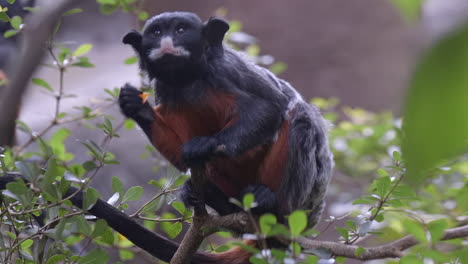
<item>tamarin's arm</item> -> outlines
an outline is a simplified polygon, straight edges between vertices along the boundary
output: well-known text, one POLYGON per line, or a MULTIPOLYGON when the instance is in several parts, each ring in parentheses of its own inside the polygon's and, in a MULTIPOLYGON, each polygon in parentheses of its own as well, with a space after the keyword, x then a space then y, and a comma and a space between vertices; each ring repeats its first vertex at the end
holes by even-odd
POLYGON ((137 89, 129 84, 125 84, 125 86, 121 89, 119 97, 119 102, 120 108, 123 113, 126 117, 134 120, 142 129, 152 142, 152 138, 151 127, 153 122, 155 121, 153 109, 148 102, 143 102, 143 98, 139 96, 143 93, 137 89))
POLYGON ((181 161, 181 152, 178 146, 183 145, 177 134, 168 127, 162 117, 158 114, 156 110, 152 108, 148 102, 142 102, 144 101, 141 96, 142 92, 127 83, 120 91, 119 102, 120 107, 125 116, 136 121, 137 123, 145 133, 154 146, 159 145, 158 150, 177 168, 182 171, 186 171, 187 167, 181 161))
POLYGON ((220 132, 212 136, 202 137, 197 137, 184 144, 182 148, 182 158, 184 163, 189 167, 198 166, 206 162, 215 155, 219 155, 218 146, 224 146, 222 154, 232 157, 239 156, 254 147, 262 144, 273 137, 280 126, 282 119, 281 106, 261 98, 250 95, 244 95, 237 99, 235 113, 233 117, 220 132))
POLYGON ((224 153, 229 156, 236 156, 240 155, 256 146, 263 144, 274 136, 281 124, 282 120, 282 115, 281 106, 264 98, 254 97, 252 95, 239 98, 237 105, 237 115, 234 120, 215 136, 222 144, 226 146, 224 153))

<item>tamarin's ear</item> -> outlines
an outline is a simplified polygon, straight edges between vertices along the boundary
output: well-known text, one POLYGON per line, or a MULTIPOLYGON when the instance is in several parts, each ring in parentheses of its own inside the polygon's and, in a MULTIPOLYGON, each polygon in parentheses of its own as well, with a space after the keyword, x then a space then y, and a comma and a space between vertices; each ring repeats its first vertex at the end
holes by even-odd
POLYGON ((205 24, 203 30, 203 34, 209 45, 214 46, 221 46, 225 34, 228 30, 229 28, 229 24, 224 20, 219 18, 213 17, 212 16, 205 24))
POLYGON ((135 50, 139 52, 141 49, 142 40, 142 36, 141 33, 140 33, 135 30, 133 30, 129 32, 123 37, 123 40, 122 40, 124 44, 130 44, 135 50))

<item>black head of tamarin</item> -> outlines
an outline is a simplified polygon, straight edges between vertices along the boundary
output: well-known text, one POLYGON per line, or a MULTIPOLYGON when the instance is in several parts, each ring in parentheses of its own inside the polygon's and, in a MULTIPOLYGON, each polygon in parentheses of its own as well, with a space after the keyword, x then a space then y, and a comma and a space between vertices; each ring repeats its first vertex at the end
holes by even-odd
POLYGON ((199 78, 208 71, 206 61, 211 53, 222 52, 222 40, 229 27, 228 23, 221 19, 213 18, 204 24, 199 17, 192 13, 184 12, 174 12, 172 13, 164 13, 154 17, 147 21, 141 33, 133 31, 124 36, 123 43, 132 45, 140 57, 140 66, 150 74, 150 78, 155 78, 169 84, 178 86, 187 84, 199 78))
MULTIPOLYGON (((196 167, 202 167, 207 179, 204 196, 206 204, 222 215, 237 212, 241 209, 230 202, 230 198, 242 199, 245 193, 254 193, 257 206, 251 211, 255 214, 272 213, 281 219, 295 210, 305 210, 309 218, 309 226, 315 225, 323 209, 325 192, 330 179, 333 163, 327 140, 328 124, 315 107, 306 102, 292 86, 269 71, 245 59, 242 55, 223 44, 223 38, 230 26, 223 19, 213 18, 204 23, 195 14, 184 12, 162 13, 148 20, 142 32, 132 31, 125 35, 123 42, 132 46, 139 57, 141 70, 147 72, 156 92, 155 107, 142 100, 140 91, 128 84, 121 89, 119 100, 120 107, 124 115, 135 120, 162 155, 181 171, 196 167), (223 146, 221 155, 217 150, 223 146)), ((193 194, 191 184, 188 180, 182 189, 182 199, 188 205, 194 206, 200 203, 193 194)), ((224 254, 223 261, 214 263, 248 263, 248 255, 239 254, 237 260, 233 252, 231 261, 227 261, 224 254)))

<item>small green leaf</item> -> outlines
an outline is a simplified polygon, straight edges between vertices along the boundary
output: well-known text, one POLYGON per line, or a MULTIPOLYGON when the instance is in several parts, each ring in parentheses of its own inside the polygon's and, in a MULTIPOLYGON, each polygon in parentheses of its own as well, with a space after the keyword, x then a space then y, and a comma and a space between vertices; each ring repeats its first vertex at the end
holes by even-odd
POLYGON ((92 208, 100 196, 100 193, 95 189, 91 187, 88 187, 84 195, 83 204, 83 208, 84 210, 88 210, 92 208))
POLYGON ((181 232, 183 227, 182 223, 178 222, 174 223, 167 222, 163 222, 162 224, 161 222, 161 227, 166 234, 172 239, 176 238, 180 233, 181 232))
POLYGON ((93 45, 89 44, 82 44, 73 52, 73 56, 77 56, 75 57, 81 56, 87 53, 92 49, 93 45))
POLYGON ((20 27, 22 23, 22 18, 19 16, 15 16, 10 19, 10 23, 13 28, 17 30, 20 30, 20 27))
POLYGON ((181 215, 185 215, 184 214, 186 210, 186 207, 185 206, 182 202, 178 201, 174 201, 172 204, 173 208, 177 210, 181 215))
POLYGON ((399 8, 404 18, 409 22, 414 21, 420 16, 422 4, 423 4, 423 0, 409 0, 411 1, 405 0, 390 0, 390 2, 394 4, 397 8, 399 8))
POLYGON ((375 184, 376 190, 376 194, 383 198, 387 193, 390 189, 391 185, 391 182, 390 177, 386 176, 387 177, 383 177, 376 179, 375 184))
POLYGON ((244 208, 249 209, 251 209, 254 203, 255 198, 253 194, 251 193, 247 193, 249 194, 244 195, 243 200, 243 204, 244 208))
POLYGON ((48 161, 47 168, 47 169, 44 175, 42 184, 45 186, 49 185, 53 183, 57 176, 59 176, 63 175, 63 168, 61 173, 58 167, 57 160, 53 158, 52 158, 48 161))
POLYGON ((389 173, 385 170, 381 168, 380 167, 377 171, 381 178, 382 177, 389 177, 389 173))
POLYGON ((51 257, 47 260, 46 264, 56 264, 66 259, 67 258, 66 255, 58 254, 59 255, 55 255, 51 257))
POLYGON ((4 33, 4 37, 6 38, 9 38, 14 36, 20 32, 18 30, 10 29, 12 30, 8 30, 4 33))
POLYGON ((136 124, 133 120, 129 119, 126 119, 124 122, 124 127, 126 130, 130 130, 134 128, 135 128, 136 124))
POLYGON ((128 58, 123 62, 126 64, 134 64, 138 62, 138 58, 135 56, 131 56, 133 57, 128 58))
POLYGON ((97 166, 94 161, 87 161, 82 164, 83 168, 87 171, 90 171, 96 168, 97 168, 97 166))
POLYGON ((97 248, 92 251, 78 261, 78 264, 104 264, 108 262, 109 258, 107 252, 100 248, 97 248))
POLYGON ((129 188, 123 197, 122 202, 122 203, 128 201, 136 201, 140 199, 143 194, 143 187, 139 186, 135 186, 130 188, 129 188))
POLYGON ((307 216, 305 212, 303 211, 294 211, 288 218, 288 222, 291 233, 293 237, 298 237, 304 230, 307 226, 307 216))
POLYGON ((443 219, 439 219, 431 222, 428 224, 428 228, 431 235, 431 240, 434 242, 441 241, 439 240, 443 237, 445 230, 448 226, 448 224, 447 220, 443 219))
POLYGON ((112 5, 117 4, 117 0, 97 0, 97 2, 101 4, 112 5))
POLYGON ((6 1, 10 4, 13 4, 17 1, 15 0, 8 0, 6 1))
POLYGON ((24 241, 21 244, 21 248, 24 250, 32 246, 34 242, 32 239, 28 239, 24 241))
POLYGON ((72 9, 64 13, 63 16, 68 16, 74 14, 80 13, 83 12, 83 9, 79 8, 76 8, 72 9))
POLYGON ((404 226, 406 231, 414 236, 418 241, 422 242, 426 242, 427 240, 426 233, 421 223, 417 222, 413 220, 408 219, 404 219, 403 222, 402 226, 404 226))
POLYGON ((96 223, 94 227, 93 233, 90 235, 94 238, 104 235, 106 231, 107 228, 108 230, 108 226, 106 221, 102 219, 99 219, 96 223))
POLYGON ((149 16, 148 12, 142 11, 144 12, 140 12, 138 15, 139 20, 143 21, 147 20, 149 16))
POLYGON ((134 253, 130 250, 124 249, 120 249, 119 252, 119 256, 122 261, 126 261, 131 260, 134 258, 134 253))
POLYGON ((7 22, 9 21, 9 19, 8 15, 4 12, 0 12, 0 21, 7 22))
POLYGON ((259 220, 260 230, 262 233, 263 234, 268 235, 270 232, 272 228, 272 226, 276 224, 277 222, 277 221, 276 217, 272 214, 265 214, 261 216, 259 220))
POLYGON ((113 192, 118 193, 120 197, 123 197, 124 193, 124 188, 123 184, 120 179, 116 176, 113 176, 112 179, 112 188, 113 192))
POLYGON ((349 230, 346 228, 341 227, 337 227, 336 229, 339 234, 343 237, 345 241, 348 241, 349 239, 349 230))
POLYGON ((355 252, 355 256, 359 256, 358 257, 362 255, 364 253, 365 253, 366 250, 362 247, 358 247, 355 252))

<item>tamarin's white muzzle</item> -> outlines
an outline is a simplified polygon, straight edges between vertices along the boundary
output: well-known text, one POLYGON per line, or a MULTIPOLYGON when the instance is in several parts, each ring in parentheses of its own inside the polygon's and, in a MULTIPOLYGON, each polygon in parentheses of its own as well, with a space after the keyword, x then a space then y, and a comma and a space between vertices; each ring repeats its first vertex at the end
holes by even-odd
POLYGON ((148 57, 152 60, 156 60, 162 57, 167 54, 170 54, 176 56, 188 57, 190 56, 190 52, 183 47, 181 46, 174 46, 172 38, 167 36, 162 38, 160 43, 160 47, 151 50, 148 57))

